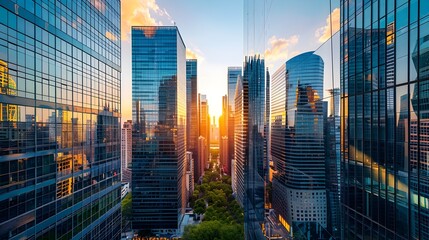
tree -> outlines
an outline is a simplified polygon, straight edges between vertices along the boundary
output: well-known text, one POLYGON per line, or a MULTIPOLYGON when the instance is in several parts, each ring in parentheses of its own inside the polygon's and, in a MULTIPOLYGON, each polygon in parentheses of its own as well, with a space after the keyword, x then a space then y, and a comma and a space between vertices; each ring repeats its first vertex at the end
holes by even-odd
POLYGON ((194 208, 194 213, 199 214, 204 214, 206 211, 206 203, 204 199, 199 199, 195 201, 194 208))
POLYGON ((239 240, 244 239, 244 229, 243 225, 233 224, 226 224, 219 221, 207 221, 197 225, 189 226, 185 227, 185 231, 183 237, 184 240, 239 240))
POLYGON ((122 201, 121 203, 122 209, 122 222, 123 226, 125 226, 127 221, 131 219, 132 215, 132 194, 133 193, 129 192, 122 201))

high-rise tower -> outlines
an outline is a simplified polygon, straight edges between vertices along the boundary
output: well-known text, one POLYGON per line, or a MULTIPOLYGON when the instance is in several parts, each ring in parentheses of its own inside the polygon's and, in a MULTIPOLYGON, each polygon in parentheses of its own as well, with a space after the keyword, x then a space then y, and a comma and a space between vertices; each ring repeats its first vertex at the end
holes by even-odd
POLYGON ((322 58, 312 52, 307 52, 290 59, 275 72, 272 77, 272 84, 271 137, 271 152, 276 171, 273 180, 273 207, 281 220, 285 221, 286 229, 293 232, 306 231, 306 229, 300 230, 304 223, 308 225, 314 224, 314 226, 327 228, 326 215, 326 195, 324 127, 323 80, 324 64, 322 58))
POLYGON ((186 204, 186 69, 185 46, 177 27, 164 26, 160 27, 132 27, 132 62, 133 136, 132 175, 132 186, 133 228, 139 230, 149 230, 153 232, 173 234, 178 230, 186 204))

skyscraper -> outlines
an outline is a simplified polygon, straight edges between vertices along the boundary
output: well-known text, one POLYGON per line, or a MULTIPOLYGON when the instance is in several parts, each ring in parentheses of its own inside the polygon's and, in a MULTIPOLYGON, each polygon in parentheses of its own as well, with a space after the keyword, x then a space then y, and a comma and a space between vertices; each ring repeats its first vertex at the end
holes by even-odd
POLYGON ((148 230, 159 233, 174 234, 178 230, 186 204, 186 117, 186 69, 185 46, 177 27, 167 26, 153 27, 132 27, 132 63, 133 135, 132 172, 132 188, 133 228, 139 230, 148 230))
POLYGON ((202 181, 202 178, 201 178, 208 163, 207 161, 208 157, 208 143, 205 137, 201 136, 200 135, 198 142, 198 158, 199 156, 198 163, 198 167, 199 169, 197 171, 198 175, 198 179, 194 180, 197 182, 202 181))
POLYGON ((0 239, 119 239, 121 226, 120 197, 121 193, 120 172, 120 54, 120 1, 114 0, 107 2, 103 0, 97 5, 90 1, 16 1, 2 0, 0 4, 0 207, 0 239))
POLYGON ((293 232, 306 232, 309 224, 326 228, 327 224, 326 217, 326 202, 324 126, 323 81, 324 64, 322 58, 312 52, 307 52, 290 59, 275 72, 272 77, 271 107, 271 152, 276 171, 273 180, 273 207, 281 222, 285 222, 286 229, 293 232))
POLYGON ((131 185, 131 172, 130 168, 132 159, 132 122, 133 121, 129 120, 128 121, 123 123, 123 126, 121 132, 121 169, 122 179, 121 177, 122 182, 130 183, 131 185))
POLYGON ((243 82, 242 78, 243 77, 239 76, 236 86, 235 97, 235 122, 234 132, 235 141, 234 139, 235 159, 235 178, 233 179, 236 190, 236 198, 239 203, 244 207, 245 185, 245 164, 247 160, 248 156, 248 91, 247 82, 243 82))
POLYGON ((208 100, 206 96, 207 95, 199 94, 198 97, 198 101, 199 105, 198 109, 199 113, 199 131, 200 137, 204 137, 205 144, 199 144, 199 148, 205 145, 205 149, 203 150, 198 149, 200 153, 205 153, 201 157, 199 153, 198 155, 199 159, 198 163, 200 166, 200 171, 196 177, 199 179, 204 173, 204 169, 207 167, 209 159, 210 139, 210 130, 211 132, 210 120, 208 100))
POLYGON ((242 77, 242 67, 228 67, 227 78, 227 88, 228 86, 227 95, 227 109, 228 113, 226 117, 227 125, 228 147, 229 145, 228 152, 229 164, 229 168, 232 169, 230 163, 234 157, 234 132, 235 122, 234 118, 235 114, 234 115, 235 109, 235 93, 237 81, 239 76, 242 77))
POLYGON ((227 136, 223 136, 220 140, 219 152, 220 164, 221 169, 224 170, 221 172, 227 174, 230 173, 229 163, 230 164, 228 157, 228 138, 227 136))
POLYGON ((228 149, 229 151, 228 140, 228 100, 227 95, 223 96, 222 97, 222 114, 219 118, 219 132, 220 142, 219 147, 221 168, 223 169, 223 173, 230 175, 231 175, 230 170, 231 172, 231 159, 229 158, 229 154, 228 149))
POLYGON ((266 107, 265 97, 266 97, 265 69, 264 60, 257 56, 245 57, 243 76, 243 82, 247 84, 248 88, 248 112, 247 125, 248 139, 246 151, 247 151, 247 157, 244 164, 244 179, 245 191, 244 202, 245 224, 245 231, 246 239, 260 239, 264 237, 261 226, 264 221, 265 213, 265 177, 268 173, 268 168, 266 148, 266 107))
MULTIPOLYGON (((187 150, 192 152, 193 159, 198 160, 198 148, 199 128, 198 107, 197 68, 197 59, 186 59, 186 78, 187 86, 186 84, 187 108, 187 150)), ((193 167, 194 171, 193 175, 197 177, 198 162, 194 161, 195 166, 193 167)))
POLYGON ((427 223, 429 219, 428 201, 429 197, 428 158, 428 99, 429 25, 427 21, 429 14, 429 2, 423 0, 401 1, 373 4, 365 2, 352 3, 342 0, 340 9, 347 12, 341 18, 341 108, 342 112, 341 123, 341 211, 343 226, 342 239, 429 239, 429 229, 427 223), (377 12, 374 16, 368 12, 377 12))

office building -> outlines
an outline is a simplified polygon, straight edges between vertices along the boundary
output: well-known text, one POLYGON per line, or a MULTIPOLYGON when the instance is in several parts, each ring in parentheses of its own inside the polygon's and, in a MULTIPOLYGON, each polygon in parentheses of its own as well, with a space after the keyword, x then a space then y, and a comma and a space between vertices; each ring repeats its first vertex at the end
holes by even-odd
POLYGON ((198 179, 195 179, 195 181, 201 183, 202 181, 202 177, 204 173, 204 171, 207 167, 208 161, 208 143, 205 137, 201 136, 200 135, 198 142, 198 167, 199 169, 197 171, 198 175, 198 179))
POLYGON ((228 138, 227 136, 223 136, 220 141, 219 153, 220 163, 220 168, 223 170, 220 172, 227 174, 229 173, 230 174, 228 154, 228 138))
POLYGON ((308 226, 316 226, 319 230, 327 227, 326 210, 326 195, 324 127, 324 116, 325 110, 323 101, 323 82, 324 64, 322 58, 312 52, 308 52, 299 55, 289 60, 278 69, 272 76, 271 109, 271 152, 276 172, 273 178, 273 206, 280 221, 288 231, 294 233, 307 231, 308 226))
POLYGON ((234 139, 234 135, 235 129, 234 131, 235 123, 234 117, 235 107, 235 93, 237 81, 239 76, 242 77, 242 67, 228 67, 227 72, 227 112, 228 110, 227 119, 227 125, 228 147, 229 145, 228 151, 229 165, 229 169, 233 169, 230 164, 234 156, 234 145, 235 147, 234 139))
POLYGON ((212 124, 210 126, 210 140, 211 146, 215 146, 219 147, 219 128, 216 123, 216 119, 214 115, 212 118, 212 124))
POLYGON ((134 26, 132 30, 132 112, 133 116, 132 189, 133 229, 138 230, 143 230, 162 235, 170 236, 177 233, 183 216, 186 204, 186 104, 186 69, 185 46, 177 27, 173 26, 147 27, 134 26))
POLYGON ((205 153, 202 155, 198 154, 199 159, 198 164, 202 166, 199 167, 199 172, 197 178, 199 179, 204 173, 204 169, 207 168, 209 162, 210 136, 211 128, 209 110, 208 100, 206 95, 200 94, 198 96, 198 102, 199 106, 198 108, 199 114, 198 112, 199 118, 199 131, 200 137, 204 137, 204 140, 198 140, 200 141, 204 141, 200 144, 199 142, 199 148, 205 146, 205 149, 198 149, 199 153, 205 153))
POLYGON ((263 236, 261 225, 263 224, 265 215, 265 177, 268 173, 268 166, 266 148, 266 104, 265 99, 266 95, 265 68, 264 60, 260 56, 256 55, 245 58, 243 74, 243 82, 247 83, 248 91, 248 109, 247 130, 248 134, 247 153, 247 157, 244 164, 244 175, 245 195, 244 199, 245 229, 245 233, 246 239, 261 239, 263 236))
POLYGON ((343 224, 342 239, 367 239, 371 238, 386 239, 429 239, 429 229, 427 225, 429 218, 428 202, 429 196, 429 180, 427 172, 428 160, 428 150, 427 129, 429 117, 427 113, 429 44, 429 1, 405 1, 369 3, 365 1, 352 4, 348 1, 341 1, 341 10, 346 11, 341 20, 341 167, 341 215, 343 224))
POLYGON ((235 135, 234 133, 235 138, 234 142, 235 156, 234 160, 235 164, 235 179, 233 179, 236 190, 236 198, 242 207, 244 206, 245 186, 245 175, 244 177, 245 169, 245 164, 247 160, 248 156, 248 128, 247 130, 248 122, 248 91, 247 82, 243 82, 241 75, 238 79, 236 86, 235 99, 235 127, 234 126, 235 135))
POLYGON ((220 138, 219 151, 220 164, 222 171, 222 173, 229 175, 231 175, 230 171, 231 167, 231 159, 229 158, 229 154, 228 149, 229 151, 228 140, 228 100, 227 95, 223 96, 222 97, 222 114, 219 118, 219 134, 220 138))
MULTIPOLYGON (((199 134, 198 101, 198 97, 197 64, 197 59, 187 59, 186 62, 186 91, 187 101, 187 151, 192 152, 192 158, 198 160, 198 142, 199 134)), ((193 175, 197 177, 198 161, 194 161, 195 166, 193 167, 194 171, 193 175)))
POLYGON ((123 123, 123 125, 121 135, 121 172, 122 176, 121 177, 121 181, 125 183, 131 183, 131 171, 130 169, 132 157, 132 122, 133 121, 129 120, 128 121, 123 123))
POLYGON ((2 0, 0 4, 0 181, 0 239, 120 239, 121 224, 120 113, 121 55, 120 42, 120 0, 100 1, 97 5, 92 1, 16 1, 2 0))

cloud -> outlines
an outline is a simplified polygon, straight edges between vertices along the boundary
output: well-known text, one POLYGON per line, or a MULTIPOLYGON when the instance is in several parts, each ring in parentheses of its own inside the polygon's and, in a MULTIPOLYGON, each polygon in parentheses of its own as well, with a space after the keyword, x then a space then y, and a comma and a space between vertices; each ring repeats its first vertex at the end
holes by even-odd
POLYGON ((289 54, 289 47, 293 46, 297 44, 300 38, 296 35, 294 35, 290 37, 286 39, 287 38, 278 38, 275 36, 270 37, 268 41, 269 46, 265 51, 265 59, 268 61, 274 62, 278 60, 285 60, 288 58, 289 54))
POLYGON ((204 58, 201 53, 202 52, 197 49, 195 51, 190 49, 191 48, 186 48, 186 59, 196 59, 200 61, 204 60, 204 58))
POLYGON ((163 18, 172 23, 171 17, 165 9, 161 9, 155 0, 121 0, 121 18, 121 32, 122 30, 121 36, 122 40, 128 40, 130 31, 132 26, 159 26, 163 25, 163 21, 158 19, 163 18))
POLYGON ((315 33, 315 35, 318 39, 318 41, 323 43, 324 42, 328 40, 331 36, 331 27, 330 20, 332 16, 332 34, 335 34, 340 28, 340 10, 339 8, 335 8, 330 15, 329 14, 326 20, 326 25, 317 29, 315 33))

